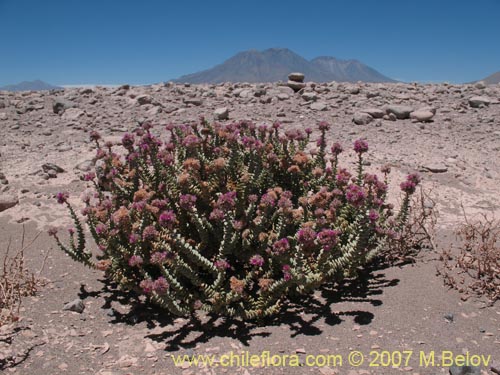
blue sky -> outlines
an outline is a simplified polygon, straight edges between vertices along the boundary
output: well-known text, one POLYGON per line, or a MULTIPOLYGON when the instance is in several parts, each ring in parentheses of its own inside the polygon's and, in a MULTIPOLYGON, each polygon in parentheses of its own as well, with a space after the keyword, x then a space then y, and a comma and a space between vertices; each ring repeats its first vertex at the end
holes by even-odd
POLYGON ((137 0, 0 0, 0 86, 21 81, 39 79, 55 84, 138 84, 159 82, 211 67, 243 50, 287 47, 308 59, 321 55, 358 59, 390 77, 406 81, 434 81, 465 82, 479 79, 500 70, 500 0, 375 0, 275 1, 271 0, 231 1, 206 0, 202 1, 137 0))

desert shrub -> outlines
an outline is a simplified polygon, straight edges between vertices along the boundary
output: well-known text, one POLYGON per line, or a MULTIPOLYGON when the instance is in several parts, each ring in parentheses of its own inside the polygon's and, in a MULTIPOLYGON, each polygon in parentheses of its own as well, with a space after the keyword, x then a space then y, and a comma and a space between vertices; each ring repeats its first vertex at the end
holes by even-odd
POLYGON ((431 249, 437 252, 437 247, 435 243, 435 226, 437 222, 437 211, 435 207, 435 203, 432 197, 432 191, 423 189, 421 186, 419 191, 413 195, 409 203, 407 219, 402 222, 395 235, 389 238, 386 245, 378 255, 385 261, 391 264, 414 262, 422 249, 431 249))
POLYGON ((469 220, 465 215, 465 222, 455 232, 459 243, 453 248, 447 248, 442 251, 441 256, 442 264, 438 267, 438 271, 444 278, 446 284, 465 294, 474 294, 487 297, 492 301, 500 300, 500 222, 485 216, 476 220, 469 220))
POLYGON ((63 245, 56 233, 52 233, 61 249, 79 262, 104 270, 107 276, 122 287, 144 295, 173 314, 186 315, 199 309, 212 313, 252 319, 275 314, 290 294, 310 292, 324 283, 355 275, 357 269, 373 259, 407 219, 410 198, 419 182, 418 175, 410 175, 400 188, 405 192, 402 207, 397 215, 386 201, 388 169, 382 177, 364 172, 363 158, 368 149, 367 141, 359 139, 353 145, 358 157, 357 170, 352 173, 338 164, 342 147, 338 143, 328 146, 326 141, 327 123, 320 123, 316 150, 306 151, 313 130, 281 132, 279 123, 258 127, 246 121, 224 125, 202 121, 198 124, 166 127, 164 138, 154 135, 151 124, 145 123, 132 134, 124 134, 120 153, 110 144, 103 145, 97 132, 90 135, 97 145, 96 172, 87 174, 84 179, 93 183, 93 190, 84 194, 85 207, 82 213, 100 252, 95 262, 92 254, 85 246, 84 228, 66 193, 58 193, 57 200, 68 207, 75 223, 75 229, 71 229, 69 246, 63 245))
POLYGON ((22 238, 21 248, 12 255, 10 254, 11 248, 11 242, 10 238, 3 256, 2 267, 0 271, 0 327, 5 324, 15 322, 19 319, 19 311, 23 297, 35 294, 39 283, 37 278, 34 273, 29 270, 25 264, 24 251, 27 247, 33 243, 34 239, 26 246, 24 246, 24 226, 22 238))

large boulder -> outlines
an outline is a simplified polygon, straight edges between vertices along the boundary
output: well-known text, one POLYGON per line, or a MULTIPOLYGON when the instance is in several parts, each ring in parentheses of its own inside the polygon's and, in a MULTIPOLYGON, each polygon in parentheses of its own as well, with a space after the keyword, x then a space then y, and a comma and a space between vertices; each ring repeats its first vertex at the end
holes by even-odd
POLYGON ((290 81, 299 82, 303 82, 305 77, 303 73, 295 72, 294 73, 290 73, 288 76, 288 78, 290 81))
POLYGON ((366 125, 370 123, 373 119, 373 118, 370 114, 363 112, 358 112, 354 114, 353 121, 356 125, 366 125))
POLYGON ((4 211, 12 207, 13 207, 19 203, 17 196, 10 194, 0 194, 0 212, 4 211))
POLYGON ((391 113, 395 115, 397 119, 407 119, 410 117, 410 113, 414 111, 414 110, 415 109, 410 106, 402 105, 390 105, 386 107, 386 112, 387 114, 391 114, 391 113))
POLYGON ((306 84, 301 82, 297 82, 295 81, 289 80, 287 84, 288 86, 289 87, 294 90, 294 92, 300 91, 302 89, 306 87, 306 84))
POLYGON ((473 108, 482 108, 482 107, 490 105, 492 102, 493 101, 489 98, 484 96, 475 96, 468 99, 469 105, 473 108))
POLYGON ((67 109, 71 108, 76 107, 75 103, 69 100, 62 98, 55 98, 52 106, 53 110, 54 113, 59 114, 64 113, 67 109))

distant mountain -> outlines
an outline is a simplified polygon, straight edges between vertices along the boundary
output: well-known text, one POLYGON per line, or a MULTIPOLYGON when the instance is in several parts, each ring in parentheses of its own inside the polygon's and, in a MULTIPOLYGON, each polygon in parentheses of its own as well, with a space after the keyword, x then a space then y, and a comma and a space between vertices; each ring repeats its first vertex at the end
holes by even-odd
POLYGON ((311 63, 318 67, 321 71, 329 73, 335 79, 329 79, 341 82, 351 82, 355 81, 374 82, 397 82, 389 78, 372 68, 356 60, 342 60, 327 56, 322 56, 311 60, 311 63))
POLYGON ((500 71, 497 72, 481 80, 488 84, 499 84, 500 82, 500 71))
POLYGON ((396 82, 357 60, 339 60, 333 57, 318 57, 310 61, 290 50, 285 48, 272 48, 263 51, 251 50, 238 53, 221 64, 207 70, 183 76, 175 80, 176 82, 197 83, 248 82, 267 82, 286 81, 289 73, 294 72, 305 73, 306 81, 323 82, 337 81, 342 82, 354 82, 358 81, 373 82, 396 82))
POLYGON ((0 87, 0 91, 40 91, 57 89, 61 89, 61 87, 51 85, 47 83, 40 80, 33 81, 25 81, 17 84, 0 87))

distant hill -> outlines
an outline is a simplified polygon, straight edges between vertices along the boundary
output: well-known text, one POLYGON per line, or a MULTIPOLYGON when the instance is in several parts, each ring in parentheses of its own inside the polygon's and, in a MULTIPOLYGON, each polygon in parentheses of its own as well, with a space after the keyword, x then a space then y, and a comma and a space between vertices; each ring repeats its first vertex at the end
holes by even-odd
POLYGON ((61 87, 55 86, 47 83, 40 80, 36 80, 34 81, 26 81, 16 84, 4 86, 0 87, 0 91, 42 91, 47 90, 62 89, 61 87))
POLYGON ((290 50, 285 48, 272 48, 263 51, 251 50, 238 53, 221 64, 207 70, 183 76, 175 80, 176 82, 197 83, 248 82, 267 82, 286 81, 289 73, 294 72, 304 73, 306 81, 325 82, 335 81, 344 82, 354 82, 358 81, 371 82, 396 82, 357 60, 339 60, 333 57, 318 57, 310 61, 290 50))
POLYGON ((488 84, 496 84, 500 83, 500 71, 494 73, 487 77, 481 80, 488 84))

